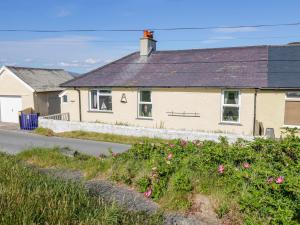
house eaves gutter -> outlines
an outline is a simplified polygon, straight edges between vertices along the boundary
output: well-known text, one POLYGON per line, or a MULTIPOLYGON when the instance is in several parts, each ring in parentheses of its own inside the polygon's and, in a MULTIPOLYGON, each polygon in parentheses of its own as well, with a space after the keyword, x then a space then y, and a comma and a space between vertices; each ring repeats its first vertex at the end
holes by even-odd
POLYGON ((258 88, 261 90, 300 90, 300 87, 265 87, 263 88, 258 88))
POLYGON ((80 88, 97 88, 101 87, 106 88, 203 88, 207 89, 211 88, 230 89, 247 89, 266 90, 300 90, 300 86, 298 87, 264 87, 244 86, 128 86, 120 85, 116 86, 102 85, 98 85, 96 86, 61 86, 59 87, 66 88, 75 88, 73 89, 80 88))
POLYGON ((62 86, 60 87, 69 88, 97 88, 101 87, 106 88, 213 88, 230 89, 256 89, 259 87, 241 86, 242 87, 238 86, 121 86, 123 85, 117 86, 99 85, 97 86, 62 86))

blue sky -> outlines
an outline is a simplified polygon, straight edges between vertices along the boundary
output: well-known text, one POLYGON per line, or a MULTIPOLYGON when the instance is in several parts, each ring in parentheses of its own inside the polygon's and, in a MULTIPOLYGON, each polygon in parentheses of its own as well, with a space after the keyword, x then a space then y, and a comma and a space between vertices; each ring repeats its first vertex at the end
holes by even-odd
MULTIPOLYGON (((153 0, 29 0, 1 0, 0 29, 142 29, 150 27, 160 28, 169 27, 190 27, 243 25, 285 23, 300 22, 300 1, 296 0, 259 0, 244 1, 239 0, 153 0)), ((141 32, 111 32, 81 33, 0 33, 0 65, 11 65, 60 68, 81 73, 91 70, 134 51, 138 51, 141 32)), ((175 31, 171 32, 161 31, 155 33, 159 50, 175 49, 206 48, 247 45, 276 44, 283 44, 293 41, 300 41, 300 26, 292 27, 228 29, 218 29, 195 31, 175 31)))

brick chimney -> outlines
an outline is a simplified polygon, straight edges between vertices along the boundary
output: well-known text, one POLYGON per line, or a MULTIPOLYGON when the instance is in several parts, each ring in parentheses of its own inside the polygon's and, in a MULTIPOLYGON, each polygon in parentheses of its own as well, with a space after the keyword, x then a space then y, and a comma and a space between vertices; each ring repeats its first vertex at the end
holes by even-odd
POLYGON ((145 30, 144 29, 144 34, 142 38, 140 40, 140 55, 143 56, 149 56, 152 52, 156 50, 156 43, 157 41, 153 39, 153 31, 145 30))

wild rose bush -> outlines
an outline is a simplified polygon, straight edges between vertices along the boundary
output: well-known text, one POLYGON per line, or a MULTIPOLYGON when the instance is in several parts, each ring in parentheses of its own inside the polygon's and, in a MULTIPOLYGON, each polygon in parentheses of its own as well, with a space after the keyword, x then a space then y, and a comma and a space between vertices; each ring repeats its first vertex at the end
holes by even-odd
POLYGON ((244 224, 300 224, 300 139, 292 133, 282 140, 257 139, 252 142, 240 140, 233 144, 229 144, 225 138, 220 138, 220 142, 206 141, 187 142, 180 139, 167 144, 137 143, 129 151, 113 158, 112 179, 136 185, 144 195, 157 201, 167 200, 170 209, 188 209, 191 205, 191 193, 204 193, 212 196, 216 193, 222 193, 223 203, 220 199, 220 206, 227 209, 221 216, 228 214, 232 210, 229 205, 225 207, 226 201, 231 201, 238 205, 238 212, 241 216, 244 224))

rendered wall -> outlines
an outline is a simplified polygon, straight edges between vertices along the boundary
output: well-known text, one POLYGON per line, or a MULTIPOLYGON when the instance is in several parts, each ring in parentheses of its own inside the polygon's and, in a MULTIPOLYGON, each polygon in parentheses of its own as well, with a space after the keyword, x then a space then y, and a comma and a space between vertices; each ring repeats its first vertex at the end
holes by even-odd
POLYGON ((12 74, 9 70, 4 70, 2 74, 0 74, 0 95, 3 96, 20 96, 22 99, 22 109, 29 108, 29 107, 34 108, 34 101, 33 92, 31 91, 22 83, 16 78, 12 74))
MULTIPOLYGON (((190 130, 207 132, 228 133, 247 135, 253 135, 254 105, 254 90, 250 89, 245 89, 241 90, 240 124, 221 124, 221 89, 203 88, 176 88, 152 89, 153 119, 142 119, 138 118, 138 89, 132 89, 112 88, 112 113, 94 112, 89 111, 89 89, 81 89, 81 105, 82 121, 89 122, 96 122, 114 124, 126 124, 132 126, 136 126, 154 128, 161 128, 181 130, 190 130), (187 117, 169 116, 167 112, 173 112, 199 113, 200 117, 187 117), (126 94, 127 103, 121 103, 122 94, 126 94)), ((79 121, 78 98, 78 93, 74 90, 69 90, 65 92, 67 93, 70 102, 62 104, 62 112, 70 112, 71 121, 79 121)))
POLYGON ((274 128, 275 133, 275 137, 279 138, 280 137, 284 127, 284 123, 285 103, 285 91, 264 90, 260 90, 257 94, 257 121, 262 123, 265 131, 266 128, 274 128))

